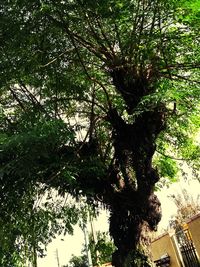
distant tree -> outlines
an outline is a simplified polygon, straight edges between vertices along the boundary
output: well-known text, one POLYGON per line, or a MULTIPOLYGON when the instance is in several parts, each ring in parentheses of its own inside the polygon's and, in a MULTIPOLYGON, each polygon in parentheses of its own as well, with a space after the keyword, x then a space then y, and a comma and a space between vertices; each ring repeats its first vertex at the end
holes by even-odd
POLYGON ((114 252, 115 248, 113 241, 110 240, 109 233, 97 231, 95 241, 91 233, 89 236, 89 248, 91 252, 92 260, 94 266, 112 261, 112 253, 114 252))
POLYGON ((181 224, 185 222, 193 216, 199 213, 200 211, 200 194, 199 194, 195 197, 185 189, 183 189, 182 188, 181 193, 170 195, 170 199, 174 202, 177 208, 177 211, 175 216, 173 216, 172 221, 176 221, 177 223, 181 224))
MULTIPOLYGON (((73 255, 71 259, 69 260, 69 264, 65 266, 68 267, 88 267, 87 257, 85 254, 81 256, 77 256, 73 255)), ((65 267, 64 265, 63 267, 65 267)))
POLYGON ((114 252, 115 248, 115 247, 113 243, 110 239, 108 234, 109 233, 97 231, 95 241, 94 238, 92 234, 89 234, 89 244, 87 248, 85 244, 84 243, 81 256, 75 256, 73 255, 69 262, 68 267, 75 267, 88 266, 87 254, 87 250, 90 250, 92 261, 93 266, 98 266, 99 264, 103 264, 109 262, 111 262, 112 258, 112 253, 114 252))

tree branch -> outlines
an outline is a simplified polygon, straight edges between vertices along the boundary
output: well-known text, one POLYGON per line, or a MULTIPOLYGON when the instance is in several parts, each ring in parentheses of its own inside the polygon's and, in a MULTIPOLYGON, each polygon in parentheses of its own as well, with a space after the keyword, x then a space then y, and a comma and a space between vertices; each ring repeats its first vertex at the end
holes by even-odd
POLYGON ((24 81, 19 81, 19 84, 21 89, 26 95, 30 100, 34 106, 38 108, 43 112, 44 112, 45 115, 47 115, 47 117, 50 117, 48 113, 42 105, 37 99, 30 91, 27 87, 23 82, 24 81))
MULTIPOLYGON (((171 77, 168 76, 168 78, 170 78, 172 80, 177 80, 175 81, 179 80, 183 80, 187 81, 191 83, 195 83, 200 84, 200 81, 194 80, 192 80, 186 77, 176 74, 171 73, 171 77), (177 78, 173 78, 173 76, 175 77, 177 78)), ((161 73, 161 76, 166 77, 165 75, 161 73)))
POLYGON ((197 158, 194 157, 192 158, 178 158, 168 155, 167 155, 164 153, 156 149, 156 152, 165 157, 168 158, 179 161, 191 161, 197 158))
POLYGON ((69 28, 68 24, 64 21, 60 21, 47 14, 46 15, 56 26, 65 31, 68 35, 69 36, 75 40, 89 51, 104 62, 106 63, 107 58, 107 54, 106 51, 101 51, 101 54, 99 51, 99 47, 95 47, 91 42, 87 41, 81 36, 76 33, 72 32, 69 28), (104 54, 104 58, 103 56, 104 54))
POLYGON ((14 98, 17 102, 21 108, 22 110, 26 112, 26 109, 24 105, 17 95, 11 87, 9 87, 9 89, 12 94, 14 98))

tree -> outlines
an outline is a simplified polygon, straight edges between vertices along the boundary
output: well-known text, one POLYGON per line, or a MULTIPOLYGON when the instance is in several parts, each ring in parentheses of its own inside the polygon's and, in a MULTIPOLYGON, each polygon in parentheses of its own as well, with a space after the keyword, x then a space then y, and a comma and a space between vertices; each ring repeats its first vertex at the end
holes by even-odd
POLYGON ((87 267, 88 265, 87 261, 87 257, 86 255, 78 256, 80 257, 76 256, 73 255, 69 262, 69 266, 68 264, 67 267, 87 267))
POLYGON ((111 262, 112 256, 112 254, 115 250, 113 242, 108 238, 108 233, 99 231, 95 234, 97 234, 96 240, 94 240, 94 238, 92 234, 89 235, 89 244, 87 248, 85 244, 83 247, 81 256, 75 256, 73 255, 69 262, 69 266, 73 267, 84 266, 88 266, 87 255, 87 250, 89 249, 91 253, 92 261, 93 266, 97 266, 106 263, 111 262))
POLYGON ((195 135, 199 128, 199 34, 199 1, 156 0, 84 1, 80 0, 62 1, 43 1, 3 0, 0 8, 2 29, 1 62, 1 84, 2 158, 2 203, 6 202, 5 184, 8 189, 8 196, 13 195, 17 199, 25 193, 28 186, 44 184, 48 187, 56 188, 61 195, 67 192, 78 198, 83 195, 87 197, 87 202, 98 207, 99 202, 110 211, 110 233, 117 248, 112 257, 112 264, 117 267, 146 265, 138 262, 138 257, 144 259, 140 249, 140 236, 145 224, 152 230, 156 229, 161 217, 160 203, 154 192, 155 187, 161 176, 173 180, 176 174, 174 159, 185 159, 194 169, 198 167, 199 152, 195 135), (18 188, 24 188, 22 193, 18 188))
POLYGON ((177 208, 177 212, 175 216, 173 216, 172 220, 175 221, 180 224, 186 223, 188 219, 197 214, 200 212, 200 195, 198 195, 195 199, 194 196, 189 193, 186 189, 182 189, 180 194, 175 195, 170 195, 170 197, 175 204, 177 208))
POLYGON ((96 234, 96 239, 95 241, 92 235, 89 236, 89 250, 90 248, 92 258, 93 266, 97 266, 105 263, 111 262, 112 258, 112 253, 114 252, 115 248, 114 244, 113 244, 112 240, 109 239, 108 233, 98 231, 96 234))

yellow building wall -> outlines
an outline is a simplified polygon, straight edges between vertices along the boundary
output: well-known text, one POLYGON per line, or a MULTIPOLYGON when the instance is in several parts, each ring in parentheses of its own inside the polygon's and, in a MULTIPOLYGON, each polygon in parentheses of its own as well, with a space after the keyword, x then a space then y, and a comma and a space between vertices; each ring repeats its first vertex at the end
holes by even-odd
POLYGON ((180 263, 179 262, 178 257, 176 254, 175 247, 173 244, 173 242, 170 237, 168 233, 166 233, 166 234, 153 241, 151 244, 151 249, 152 257, 153 261, 160 259, 164 254, 168 254, 170 257, 170 267, 181 267, 180 263))
POLYGON ((200 257, 200 214, 197 215, 190 220, 187 224, 188 224, 188 227, 192 236, 192 241, 193 239, 194 245, 195 247, 199 257, 200 257))
MULTIPOLYGON (((180 253, 181 252, 177 251, 177 247, 174 235, 170 236, 169 233, 165 233, 165 234, 159 237, 152 242, 150 248, 152 255, 153 262, 154 261, 160 259, 164 254, 168 254, 170 256, 170 260, 171 262, 170 267, 181 267, 180 253)), ((187 222, 186 227, 187 228, 188 227, 192 237, 193 242, 197 252, 197 253, 200 260, 200 212, 199 214, 193 217, 187 222)))

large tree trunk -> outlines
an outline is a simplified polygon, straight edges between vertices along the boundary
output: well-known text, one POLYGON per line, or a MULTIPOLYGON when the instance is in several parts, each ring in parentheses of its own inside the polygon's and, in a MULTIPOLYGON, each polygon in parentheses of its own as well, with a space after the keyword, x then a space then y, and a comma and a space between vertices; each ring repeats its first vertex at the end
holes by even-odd
POLYGON ((148 257, 145 255, 143 253, 141 245, 141 234, 143 229, 146 225, 145 221, 149 221, 150 224, 154 224, 155 228, 160 219, 160 203, 153 193, 145 203, 145 202, 138 197, 134 203, 130 203, 130 207, 128 208, 122 205, 117 205, 118 202, 116 200, 116 205, 113 209, 111 213, 110 222, 110 232, 113 237, 117 249, 114 253, 112 258, 112 262, 113 266, 118 267, 131 267, 135 266, 140 267, 149 266, 147 262, 148 257))
MULTIPOLYGON (((162 121, 160 112, 157 109, 156 111, 143 113, 140 117, 137 118, 133 124, 126 124, 122 119, 118 117, 118 122, 115 126, 114 133, 115 160, 114 164, 114 168, 116 172, 115 192, 111 205, 110 232, 114 239, 114 243, 118 249, 113 256, 113 265, 116 267, 140 266, 134 264, 134 258, 137 258, 138 247, 142 230, 146 222, 148 223, 150 229, 155 230, 161 217, 159 201, 153 192, 155 184, 159 178, 157 171, 152 166, 152 159, 155 149, 155 138, 161 129, 163 123, 162 121)), ((143 261, 141 266, 145 266, 143 261)))
MULTIPOLYGON (((152 158, 156 148, 155 142, 158 135, 163 129, 165 122, 165 109, 164 105, 160 103, 159 105, 155 106, 148 110, 142 112, 130 123, 125 122, 118 114, 116 110, 111 110, 108 115, 108 119, 113 127, 113 136, 115 152, 115 159, 113 163, 113 169, 112 176, 115 173, 115 178, 112 177, 114 192, 110 206, 111 210, 110 225, 110 231, 117 249, 113 255, 112 265, 116 267, 148 266, 144 257, 142 261, 142 254, 139 254, 141 233, 146 223, 151 230, 155 230, 161 218, 160 202, 153 193, 155 184, 159 180, 159 176, 156 170, 152 166, 152 158), (136 258, 141 258, 140 263, 136 258)), ((114 84, 124 99, 127 105, 127 110, 130 115, 143 96, 148 94, 152 89, 148 90, 147 82, 142 83, 142 79, 132 79, 134 83, 127 84, 127 80, 123 73, 116 72, 113 76, 114 84)))

